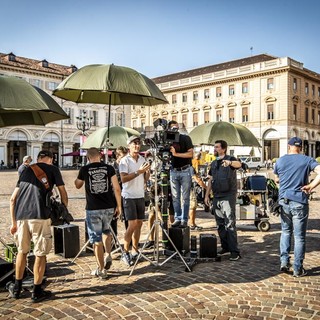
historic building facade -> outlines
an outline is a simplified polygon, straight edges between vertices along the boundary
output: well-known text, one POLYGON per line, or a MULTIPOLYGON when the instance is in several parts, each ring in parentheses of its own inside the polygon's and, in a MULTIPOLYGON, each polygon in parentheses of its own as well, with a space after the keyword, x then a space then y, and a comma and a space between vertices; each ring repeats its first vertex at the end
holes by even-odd
POLYGON ((219 64, 163 76, 153 79, 168 99, 170 105, 160 105, 153 107, 132 107, 131 122, 133 127, 150 129, 157 118, 173 119, 179 122, 189 132, 195 127, 204 123, 216 121, 225 121, 239 123, 249 128, 258 139, 262 147, 261 154, 263 159, 276 158, 287 152, 287 141, 289 137, 300 136, 304 142, 304 153, 315 157, 320 155, 320 74, 304 68, 303 64, 288 57, 280 58, 263 54, 219 64))
MULTIPOLYGON (((87 135, 99 127, 107 126, 108 118, 108 109, 107 105, 84 104, 78 105, 75 103, 62 100, 52 96, 66 112, 71 118, 67 120, 53 122, 43 126, 4 127, 0 129, 0 160, 4 161, 5 166, 11 167, 21 163, 24 155, 31 155, 35 160, 38 153, 41 149, 46 149, 52 151, 55 157, 54 162, 60 166, 69 166, 74 164, 80 162, 79 156, 60 156, 63 154, 74 152, 75 155, 79 150, 81 137, 83 132, 77 128, 77 124, 78 118, 85 115, 91 119, 91 129, 84 133, 87 135)), ((65 66, 49 62, 45 60, 38 60, 16 56, 12 53, 0 53, 0 75, 14 76, 21 78, 51 94, 61 81, 78 69, 74 66, 65 66)), ((110 125, 130 126, 130 109, 123 106, 113 106, 111 112, 110 125)))

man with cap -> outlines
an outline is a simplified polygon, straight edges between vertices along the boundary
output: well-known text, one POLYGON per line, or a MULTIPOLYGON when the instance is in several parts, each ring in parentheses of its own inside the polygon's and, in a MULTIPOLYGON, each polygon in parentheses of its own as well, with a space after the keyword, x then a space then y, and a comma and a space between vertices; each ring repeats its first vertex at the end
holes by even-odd
POLYGON ((43 290, 41 287, 46 266, 46 255, 50 252, 52 245, 50 210, 46 205, 46 199, 48 194, 50 195, 54 185, 58 188, 62 204, 68 205, 68 197, 60 171, 56 166, 52 165, 53 155, 50 151, 43 150, 39 152, 36 165, 28 166, 20 176, 15 189, 10 200, 10 211, 12 224, 10 230, 12 235, 17 234, 17 244, 18 252, 16 260, 16 266, 15 281, 14 285, 9 287, 10 297, 17 299, 19 298, 22 290, 22 284, 26 263, 27 254, 30 250, 31 240, 34 244, 34 249, 35 261, 33 270, 34 276, 34 284, 31 298, 32 302, 39 302, 50 297, 52 292, 43 290), (41 177, 42 183, 34 172, 31 166, 37 166, 45 172, 46 177, 41 177), (44 185, 45 182, 49 185, 48 190, 44 185))
POLYGON ((144 199, 145 182, 149 179, 150 173, 150 164, 139 154, 141 145, 141 139, 137 136, 131 136, 127 141, 129 151, 127 155, 121 159, 119 166, 119 170, 122 183, 122 188, 123 206, 125 218, 128 222, 128 227, 126 230, 124 237, 124 252, 121 260, 128 266, 132 266, 134 258, 138 257, 138 247, 143 219, 145 219, 145 197, 144 199), (129 253, 129 247, 132 239, 132 254, 129 253))
POLYGON ((18 175, 20 176, 25 169, 31 164, 32 160, 31 156, 29 155, 27 155, 23 157, 23 163, 19 166, 18 171, 18 175))
POLYGON ((291 266, 290 261, 290 252, 292 233, 294 237, 294 250, 293 277, 301 277, 307 275, 307 273, 303 266, 306 247, 306 233, 309 210, 308 200, 308 196, 312 190, 320 184, 320 166, 315 159, 300 153, 302 148, 302 140, 297 137, 293 137, 288 142, 288 153, 277 160, 274 170, 275 176, 275 180, 279 185, 279 203, 281 206, 281 228, 282 230, 280 240, 280 271, 285 272, 289 272, 291 266), (308 183, 310 171, 314 171, 317 175, 312 182, 308 183))

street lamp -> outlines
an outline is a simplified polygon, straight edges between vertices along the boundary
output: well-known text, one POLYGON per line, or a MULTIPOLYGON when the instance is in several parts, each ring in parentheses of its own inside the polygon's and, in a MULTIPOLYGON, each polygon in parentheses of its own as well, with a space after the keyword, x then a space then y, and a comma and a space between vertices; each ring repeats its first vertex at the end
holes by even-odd
POLYGON ((86 134, 85 134, 91 127, 93 118, 91 117, 87 117, 87 111, 83 110, 82 110, 79 117, 76 117, 76 123, 77 129, 81 131, 80 151, 80 153, 81 157, 82 155, 82 165, 83 167, 85 163, 84 162, 85 155, 81 149, 81 145, 85 142, 84 141, 86 134))

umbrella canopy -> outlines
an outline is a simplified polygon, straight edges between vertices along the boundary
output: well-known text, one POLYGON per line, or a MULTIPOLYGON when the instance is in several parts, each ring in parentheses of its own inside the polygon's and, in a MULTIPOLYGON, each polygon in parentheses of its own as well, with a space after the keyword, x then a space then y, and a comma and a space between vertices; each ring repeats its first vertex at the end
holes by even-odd
POLYGON ((14 77, 0 76, 0 127, 8 126, 27 125, 44 125, 50 122, 59 120, 68 119, 69 117, 52 97, 42 90, 30 84, 25 80, 14 77))
POLYGON ((154 105, 168 103, 168 102, 160 90, 151 79, 138 72, 133 69, 121 66, 117 66, 113 64, 105 65, 89 65, 81 68, 66 78, 53 92, 54 95, 66 100, 73 101, 79 103, 91 103, 115 105, 154 105))
POLYGON ((248 129, 240 124, 236 124, 227 122, 220 121, 216 122, 206 123, 201 125, 192 130, 189 135, 195 145, 213 145, 216 140, 225 140, 229 146, 246 146, 261 147, 258 141, 252 132, 248 129))
POLYGON ((139 132, 133 129, 124 127, 117 126, 113 126, 108 129, 107 127, 101 128, 97 130, 88 136, 86 140, 81 147, 83 149, 88 149, 94 147, 101 149, 106 147, 108 134, 109 134, 109 143, 111 144, 110 148, 114 149, 120 146, 126 146, 128 137, 133 135, 140 136, 139 132))

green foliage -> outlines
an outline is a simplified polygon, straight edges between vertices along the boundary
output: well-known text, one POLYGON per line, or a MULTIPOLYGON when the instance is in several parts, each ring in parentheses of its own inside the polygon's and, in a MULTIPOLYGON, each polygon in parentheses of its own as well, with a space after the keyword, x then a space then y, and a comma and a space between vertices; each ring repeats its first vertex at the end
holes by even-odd
POLYGON ((315 159, 319 164, 320 162, 320 157, 318 157, 315 159))

